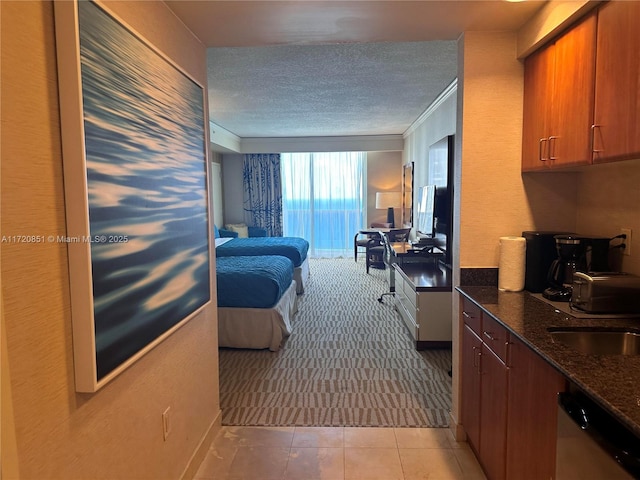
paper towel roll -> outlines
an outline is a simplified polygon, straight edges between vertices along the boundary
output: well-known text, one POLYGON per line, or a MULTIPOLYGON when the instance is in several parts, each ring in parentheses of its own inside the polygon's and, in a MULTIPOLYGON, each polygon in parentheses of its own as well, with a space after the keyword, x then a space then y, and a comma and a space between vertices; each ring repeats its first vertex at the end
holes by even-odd
POLYGON ((525 281, 525 263, 526 241, 524 237, 500 237, 500 254, 498 282, 498 288, 502 291, 512 291, 514 292, 523 290, 525 281))

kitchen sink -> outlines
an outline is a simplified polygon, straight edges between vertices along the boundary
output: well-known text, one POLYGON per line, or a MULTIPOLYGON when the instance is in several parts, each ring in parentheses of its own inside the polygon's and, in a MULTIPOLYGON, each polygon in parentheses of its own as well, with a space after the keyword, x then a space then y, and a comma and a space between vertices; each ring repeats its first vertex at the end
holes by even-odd
POLYGON ((585 327, 565 328, 552 328, 548 328, 554 342, 562 343, 583 353, 598 355, 640 355, 640 330, 636 331, 628 329, 598 329, 585 327))

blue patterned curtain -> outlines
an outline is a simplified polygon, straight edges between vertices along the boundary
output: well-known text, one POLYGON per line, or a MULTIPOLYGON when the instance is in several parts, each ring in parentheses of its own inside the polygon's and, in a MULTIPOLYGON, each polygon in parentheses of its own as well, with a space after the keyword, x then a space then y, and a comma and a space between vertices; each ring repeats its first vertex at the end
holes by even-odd
POLYGON ((245 224, 265 228, 270 236, 282 236, 283 231, 282 224, 282 193, 280 171, 280 154, 249 154, 244 156, 243 173, 244 194, 243 195, 245 224))

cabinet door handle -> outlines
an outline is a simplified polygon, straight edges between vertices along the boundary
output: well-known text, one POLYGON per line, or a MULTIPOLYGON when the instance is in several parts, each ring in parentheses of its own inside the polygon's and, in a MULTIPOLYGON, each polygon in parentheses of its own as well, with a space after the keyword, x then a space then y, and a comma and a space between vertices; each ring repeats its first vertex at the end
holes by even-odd
POLYGON ((591 126, 591 145, 592 155, 594 155, 603 152, 603 150, 601 149, 597 149, 595 148, 596 136, 596 129, 600 129, 600 125, 595 124, 591 126))
POLYGON ((544 146, 544 144, 549 140, 546 138, 541 138, 539 141, 539 161, 545 162, 548 159, 543 156, 544 146))
POLYGON ((493 337, 491 332, 483 331, 483 335, 487 337, 489 339, 493 341, 494 341, 497 339, 493 337))
POLYGON ((474 346, 473 349, 473 361, 472 365, 476 368, 477 373, 479 374, 483 373, 481 371, 480 358, 482 354, 479 348, 474 346))
POLYGON ((470 314, 465 311, 463 311, 462 314, 464 317, 470 319, 475 318, 474 316, 470 314))
POLYGON ((505 355, 505 365, 508 369, 512 367, 510 360, 511 360, 511 348, 510 348, 513 344, 513 342, 509 341, 505 341, 506 354, 505 355))
POLYGON ((550 136, 549 139, 549 148, 548 146, 549 152, 549 157, 548 155, 549 160, 555 160, 558 158, 554 156, 555 152, 555 142, 558 137, 556 136, 550 136))

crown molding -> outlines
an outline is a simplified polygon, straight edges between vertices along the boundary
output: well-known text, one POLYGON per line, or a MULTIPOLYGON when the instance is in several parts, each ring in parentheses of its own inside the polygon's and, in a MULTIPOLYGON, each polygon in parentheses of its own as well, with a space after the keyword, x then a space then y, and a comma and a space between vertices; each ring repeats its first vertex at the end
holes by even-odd
POLYGON ((214 123, 210 121, 209 124, 209 128, 211 148, 212 151, 226 153, 236 153, 240 151, 242 138, 238 136, 214 123))
POLYGON ((368 136, 322 137, 285 137, 245 138, 241 139, 241 148, 240 153, 281 153, 304 152, 369 151, 402 151, 404 147, 404 139, 402 135, 374 135, 368 136))
POLYGON ((444 89, 432 103, 409 127, 403 134, 403 138, 405 138, 418 128, 429 116, 438 109, 441 104, 453 95, 457 93, 457 77, 444 89))

